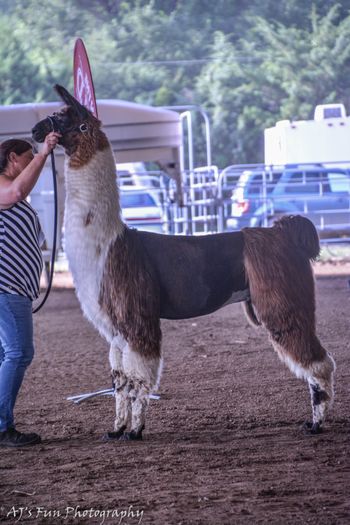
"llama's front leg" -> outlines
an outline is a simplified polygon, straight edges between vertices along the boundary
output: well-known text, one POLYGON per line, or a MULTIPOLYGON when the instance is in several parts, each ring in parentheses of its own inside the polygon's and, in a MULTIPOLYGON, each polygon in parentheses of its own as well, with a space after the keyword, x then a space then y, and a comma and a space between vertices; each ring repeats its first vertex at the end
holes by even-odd
POLYGON ((129 390, 128 385, 128 380, 126 376, 123 372, 117 371, 113 371, 112 377, 113 377, 114 390, 115 400, 116 416, 114 424, 114 431, 108 433, 108 439, 119 439, 123 434, 127 427, 129 416, 131 412, 131 405, 130 398, 128 394, 129 390))
POLYGON ((150 388, 141 381, 137 380, 129 381, 129 399, 131 403, 131 425, 130 432, 125 432, 122 439, 129 440, 142 440, 142 432, 145 427, 146 412, 149 402, 150 388))
POLYGON ((111 368, 112 379, 114 387, 115 399, 116 415, 113 432, 108 432, 106 436, 108 440, 119 439, 123 434, 126 428, 131 410, 131 401, 129 395, 128 379, 123 370, 123 350, 127 345, 124 339, 118 337, 113 339, 110 349, 109 357, 111 368))
POLYGON ((130 432, 125 432, 121 438, 124 440, 142 440, 142 431, 145 427, 146 413, 149 402, 149 397, 153 390, 157 388, 160 377, 161 369, 161 361, 160 357, 146 357, 139 353, 128 349, 124 354, 124 359, 123 363, 125 372, 129 378, 128 387, 128 392, 131 403, 131 425, 130 432))

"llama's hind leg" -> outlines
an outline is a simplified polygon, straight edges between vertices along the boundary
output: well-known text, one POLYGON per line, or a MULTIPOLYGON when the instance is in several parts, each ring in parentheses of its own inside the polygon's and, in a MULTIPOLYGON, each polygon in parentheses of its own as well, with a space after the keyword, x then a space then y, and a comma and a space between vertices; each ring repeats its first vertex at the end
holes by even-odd
POLYGON ((315 434, 322 431, 322 426, 329 408, 332 404, 334 396, 334 389, 333 385, 334 379, 335 364, 333 359, 330 354, 326 353, 322 361, 312 363, 310 370, 311 374, 308 378, 309 387, 311 396, 312 412, 313 417, 311 422, 307 422, 304 424, 304 428, 307 432, 315 434))
POLYGON ((123 368, 123 351, 127 344, 123 338, 119 337, 115 337, 112 341, 110 348, 109 359, 111 367, 111 372, 114 389, 115 397, 116 416, 114 424, 114 432, 107 432, 107 439, 119 439, 123 434, 126 429, 131 413, 131 405, 129 396, 128 379, 123 368))
POLYGON ((329 353, 323 348, 315 335, 308 335, 298 330, 289 330, 287 334, 280 332, 271 332, 273 344, 282 361, 284 361, 295 375, 300 378, 304 379, 308 382, 311 395, 312 413, 312 422, 305 422, 303 429, 312 434, 316 434, 322 432, 322 425, 325 419, 327 412, 333 401, 334 395, 333 384, 334 378, 335 364, 333 359, 329 353))
POLYGON ((146 412, 148 407, 150 394, 157 388, 160 377, 161 369, 161 360, 160 356, 145 356, 128 348, 123 355, 123 364, 125 372, 128 377, 128 393, 131 404, 131 423, 130 432, 125 432, 121 438, 127 440, 138 440, 142 439, 142 432, 145 427, 146 412))

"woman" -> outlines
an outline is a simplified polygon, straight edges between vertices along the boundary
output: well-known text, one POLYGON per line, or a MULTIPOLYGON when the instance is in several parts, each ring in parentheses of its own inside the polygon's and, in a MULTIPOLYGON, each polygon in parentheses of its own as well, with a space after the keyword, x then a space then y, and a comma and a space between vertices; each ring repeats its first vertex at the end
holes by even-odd
POLYGON ((37 214, 26 200, 37 181, 48 156, 55 147, 60 137, 58 133, 52 132, 46 138, 41 152, 34 156, 30 142, 13 138, 0 144, 0 447, 18 447, 41 443, 40 435, 33 433, 21 433, 14 426, 13 409, 26 369, 32 360, 34 352, 33 340, 32 301, 38 297, 41 271, 43 266, 40 248, 43 236, 37 214))

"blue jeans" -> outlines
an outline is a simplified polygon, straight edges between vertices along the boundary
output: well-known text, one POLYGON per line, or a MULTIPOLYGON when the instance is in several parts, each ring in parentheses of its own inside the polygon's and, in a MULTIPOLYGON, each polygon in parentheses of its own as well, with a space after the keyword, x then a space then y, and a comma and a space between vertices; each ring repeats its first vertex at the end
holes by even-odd
POLYGON ((17 396, 24 377, 25 370, 31 362, 34 354, 33 335, 32 308, 32 302, 29 298, 19 295, 0 293, 0 432, 14 426, 13 411, 17 396))

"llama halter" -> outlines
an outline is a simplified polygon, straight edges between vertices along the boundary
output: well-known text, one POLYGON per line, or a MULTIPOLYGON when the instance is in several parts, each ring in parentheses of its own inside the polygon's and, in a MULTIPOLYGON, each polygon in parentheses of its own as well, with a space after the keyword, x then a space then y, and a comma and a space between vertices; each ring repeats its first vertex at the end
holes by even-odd
POLYGON ((58 118, 55 118, 55 114, 52 116, 48 116, 47 118, 49 121, 51 125, 52 130, 50 131, 61 133, 65 133, 68 131, 77 131, 83 133, 89 132, 88 131, 88 127, 86 123, 83 123, 76 127, 69 128, 67 129, 63 127, 65 126, 60 125, 60 122, 58 118), (56 125, 56 130, 55 127, 55 123, 56 125))

